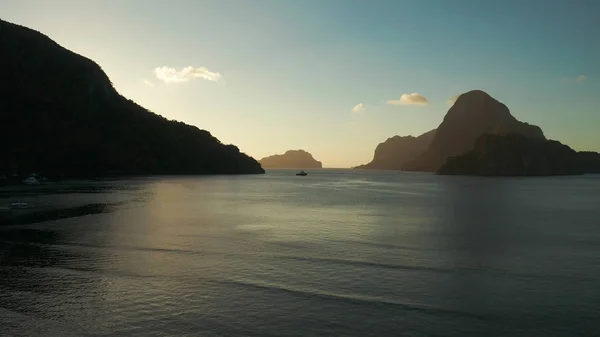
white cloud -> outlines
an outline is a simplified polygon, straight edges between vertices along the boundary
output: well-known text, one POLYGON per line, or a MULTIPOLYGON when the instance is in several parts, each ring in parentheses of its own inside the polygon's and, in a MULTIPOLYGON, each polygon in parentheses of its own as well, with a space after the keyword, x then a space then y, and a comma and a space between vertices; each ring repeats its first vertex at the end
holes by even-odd
POLYGON ((363 103, 360 103, 358 104, 352 108, 352 112, 356 113, 360 113, 365 111, 365 107, 363 103))
POLYGON ((429 102, 427 98, 418 93, 412 93, 408 94, 402 94, 399 100, 388 100, 387 103, 391 105, 427 105, 429 102))
POLYGON ((146 85, 150 87, 154 87, 155 86, 154 83, 146 79, 145 80, 144 78, 143 83, 146 85))
POLYGON ((201 78, 212 82, 216 82, 222 79, 222 75, 219 73, 211 71, 204 67, 199 67, 197 68, 190 66, 183 68, 179 71, 174 68, 164 66, 153 69, 158 80, 162 81, 166 83, 178 83, 187 82, 192 79, 201 78))
POLYGON ((455 95, 451 97, 447 102, 447 104, 451 106, 454 105, 454 104, 460 95, 455 95))
POLYGON ((562 79, 563 81, 568 82, 582 83, 586 82, 588 78, 587 76, 582 74, 583 75, 581 75, 574 77, 566 77, 562 79))

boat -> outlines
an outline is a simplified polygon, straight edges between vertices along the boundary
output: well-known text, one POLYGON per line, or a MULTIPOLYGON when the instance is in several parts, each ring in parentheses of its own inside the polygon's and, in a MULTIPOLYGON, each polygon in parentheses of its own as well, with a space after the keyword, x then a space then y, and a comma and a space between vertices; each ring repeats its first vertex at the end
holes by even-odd
POLYGON ((25 209, 32 208, 34 207, 29 204, 24 202, 13 202, 10 207, 10 209, 25 209))
POLYGON ((22 182, 27 185, 39 185, 40 183, 38 179, 34 176, 32 176, 34 175, 30 176, 24 180, 22 182))
POLYGON ((295 174, 298 176, 305 176, 308 174, 302 170, 303 171, 301 171, 295 174))

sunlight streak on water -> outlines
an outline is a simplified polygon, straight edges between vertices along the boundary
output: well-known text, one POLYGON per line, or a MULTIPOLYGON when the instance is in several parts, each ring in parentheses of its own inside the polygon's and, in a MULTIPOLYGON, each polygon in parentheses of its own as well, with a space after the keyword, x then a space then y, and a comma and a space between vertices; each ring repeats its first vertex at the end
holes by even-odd
MULTIPOLYGON (((139 334, 247 336, 396 335, 399 331, 409 335, 561 336, 590 335, 598 331, 595 314, 600 310, 600 294, 595 290, 600 282, 600 229, 599 224, 600 180, 593 177, 525 179, 485 179, 397 173, 321 170, 299 178, 284 169, 260 176, 224 177, 169 177, 110 182, 117 187, 92 194, 76 193, 78 202, 123 202, 109 212, 31 224, 0 226, 0 335, 87 335, 125 336, 139 334)), ((53 203, 74 204, 73 194, 54 195, 53 203)), ((49 197, 40 197, 37 203, 48 202, 49 197)))

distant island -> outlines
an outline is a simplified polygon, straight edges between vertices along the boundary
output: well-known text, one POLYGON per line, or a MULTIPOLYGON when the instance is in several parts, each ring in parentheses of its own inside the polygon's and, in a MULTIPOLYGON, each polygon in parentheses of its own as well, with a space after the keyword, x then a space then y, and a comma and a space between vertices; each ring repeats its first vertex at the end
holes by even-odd
POLYGON ((113 174, 244 174, 265 173, 260 164, 254 159, 240 152, 236 146, 223 144, 207 131, 154 114, 118 93, 105 73, 95 62, 62 47, 45 35, 28 28, 0 20, 0 142, 5 150, 0 158, 0 176, 24 176, 34 172, 49 177, 92 177, 113 174))
POLYGON ((271 169, 284 168, 296 168, 300 169, 315 168, 322 168, 322 162, 315 160, 311 154, 303 150, 288 150, 283 154, 279 154, 266 157, 259 160, 260 164, 265 168, 271 169))
POLYGON ((579 174, 600 172, 600 154, 593 152, 578 152, 556 141, 547 140, 542 130, 537 126, 522 122, 516 119, 505 105, 481 90, 473 90, 460 95, 437 128, 418 137, 394 137, 377 146, 373 161, 368 164, 355 167, 361 169, 382 169, 472 175, 517 175, 526 176, 579 174))

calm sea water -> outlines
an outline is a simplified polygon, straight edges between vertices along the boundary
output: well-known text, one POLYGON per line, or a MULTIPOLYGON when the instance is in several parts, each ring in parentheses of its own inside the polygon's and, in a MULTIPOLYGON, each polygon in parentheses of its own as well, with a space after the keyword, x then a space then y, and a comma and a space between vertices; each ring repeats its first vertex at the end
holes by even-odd
POLYGON ((295 177, 295 171, 281 170, 258 176, 218 177, 165 177, 98 183, 98 189, 81 188, 62 193, 20 197, 35 205, 107 204, 105 213, 30 224, 0 226, 0 336, 387 336, 599 336, 600 330, 600 176, 522 179, 512 178, 487 179, 416 174, 329 170, 310 171, 307 177, 295 177))

